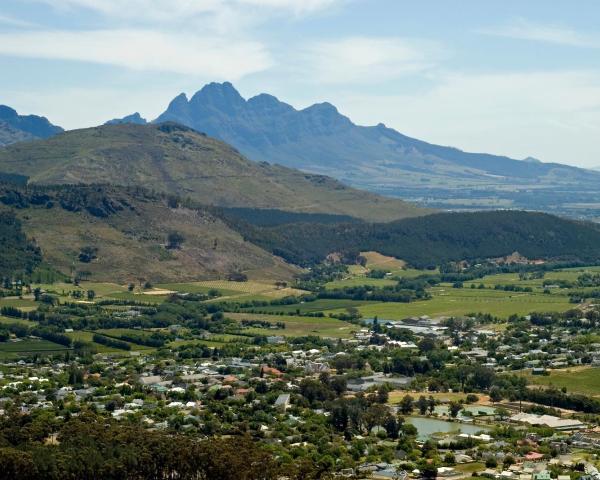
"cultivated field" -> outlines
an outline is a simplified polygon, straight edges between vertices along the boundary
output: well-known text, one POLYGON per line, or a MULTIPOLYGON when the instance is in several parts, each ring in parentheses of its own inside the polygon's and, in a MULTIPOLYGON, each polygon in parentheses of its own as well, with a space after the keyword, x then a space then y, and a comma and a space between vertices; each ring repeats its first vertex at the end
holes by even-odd
POLYGON ((573 367, 568 369, 553 370, 549 370, 549 375, 533 375, 529 372, 523 373, 527 378, 528 382, 536 385, 553 386, 560 389, 564 387, 568 392, 600 397, 600 368, 588 367, 573 367))
POLYGON ((283 322, 287 328, 283 329, 255 328, 248 329, 248 332, 266 335, 296 336, 315 335, 337 338, 346 338, 351 336, 353 332, 359 330, 358 326, 335 319, 325 317, 321 318, 315 317, 289 316, 240 313, 228 313, 227 316, 238 321, 245 320, 254 320, 267 321, 273 324, 279 322, 283 322))

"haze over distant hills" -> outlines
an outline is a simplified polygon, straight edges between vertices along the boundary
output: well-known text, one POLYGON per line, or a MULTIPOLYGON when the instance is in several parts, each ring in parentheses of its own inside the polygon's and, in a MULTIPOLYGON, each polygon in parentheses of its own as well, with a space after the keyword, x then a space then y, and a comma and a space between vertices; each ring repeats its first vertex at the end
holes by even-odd
POLYGON ((329 103, 319 103, 299 111, 269 94, 261 94, 245 100, 230 83, 209 83, 189 99, 183 94, 177 95, 155 122, 174 121, 216 137, 234 146, 250 159, 262 160, 331 176, 357 187, 380 193, 424 202, 436 207, 455 208, 483 208, 516 207, 579 215, 586 212, 584 204, 594 200, 600 191, 600 173, 555 163, 544 163, 531 157, 521 160, 482 153, 468 153, 455 148, 432 144, 406 136, 382 124, 367 127, 356 125, 329 103))
POLYGON ((4 105, 0 105, 0 146, 7 145, 21 141, 48 138, 63 131, 63 129, 50 123, 45 117, 34 115, 20 115, 12 108, 4 105))

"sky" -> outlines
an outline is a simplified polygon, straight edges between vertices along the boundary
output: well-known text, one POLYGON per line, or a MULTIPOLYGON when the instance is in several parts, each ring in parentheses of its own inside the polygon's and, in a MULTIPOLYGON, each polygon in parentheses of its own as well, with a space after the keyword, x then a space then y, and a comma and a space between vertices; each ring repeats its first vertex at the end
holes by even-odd
POLYGON ((158 116, 178 93, 192 94, 210 81, 231 81, 246 98, 266 91, 299 109, 327 100, 359 125, 383 123, 407 135, 433 143, 453 146, 466 150, 589 167, 600 167, 600 3, 596 0, 418 0, 0 0, 0 103, 11 106, 23 114, 39 114, 68 129, 93 126, 137 111, 150 120, 158 116))

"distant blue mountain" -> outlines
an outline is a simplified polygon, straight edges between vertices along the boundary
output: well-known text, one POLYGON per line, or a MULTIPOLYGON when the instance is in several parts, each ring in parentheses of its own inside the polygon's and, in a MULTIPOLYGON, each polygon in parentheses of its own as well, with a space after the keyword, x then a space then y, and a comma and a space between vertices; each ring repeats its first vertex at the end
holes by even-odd
POLYGON ((63 132, 63 129, 50 123, 45 117, 34 115, 20 115, 12 108, 4 105, 0 105, 0 146, 18 142, 18 141, 48 138, 59 133, 63 132))
POLYGON ((138 112, 129 115, 122 118, 116 118, 105 122, 105 125, 124 124, 136 124, 143 125, 148 123, 146 119, 142 117, 138 112))
POLYGON ((600 193, 600 172, 553 163, 545 163, 531 157, 521 160, 483 153, 469 153, 452 147, 436 145, 406 136, 380 123, 375 126, 358 126, 329 103, 321 103, 299 110, 269 94, 261 94, 245 100, 230 82, 208 84, 188 99, 184 93, 177 96, 154 122, 174 121, 229 143, 250 159, 269 162, 331 176, 357 187, 390 195, 427 202, 439 208, 456 206, 467 208, 486 206, 538 208, 559 213, 557 205, 591 201, 592 197, 583 199, 582 192, 600 193))

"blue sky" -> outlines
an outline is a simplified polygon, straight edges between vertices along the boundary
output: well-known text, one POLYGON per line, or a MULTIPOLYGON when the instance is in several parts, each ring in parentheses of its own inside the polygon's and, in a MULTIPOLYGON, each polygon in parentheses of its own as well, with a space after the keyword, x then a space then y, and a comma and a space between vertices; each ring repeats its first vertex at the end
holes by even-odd
POLYGON ((149 119, 155 118, 180 91, 191 95, 207 82, 229 80, 247 97, 266 91, 299 108, 321 101, 330 101, 358 124, 384 123, 410 136, 459 148, 592 167, 600 166, 600 2, 593 0, 459 0, 127 0, 1 0, 0 7, 0 102, 15 107, 19 112, 41 114, 65 128, 87 127, 137 111, 149 119))

